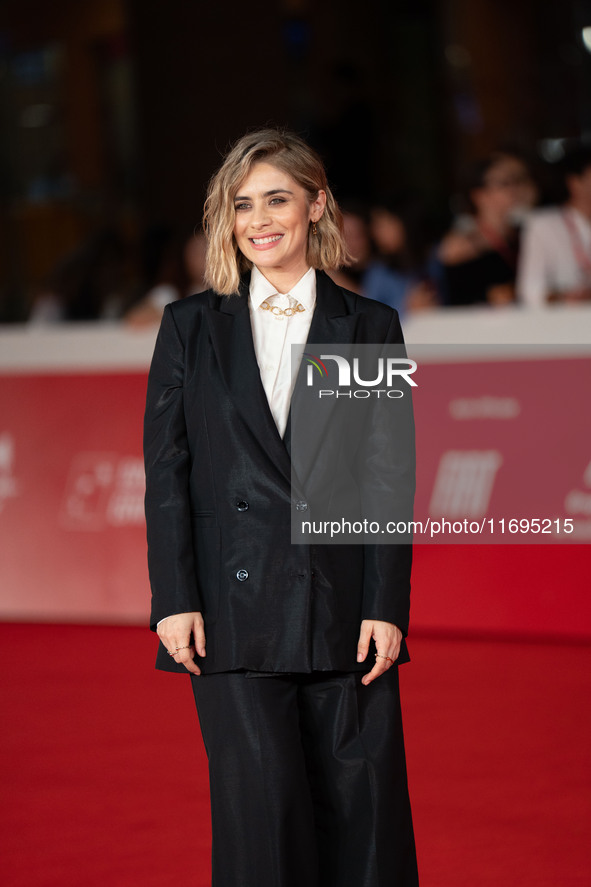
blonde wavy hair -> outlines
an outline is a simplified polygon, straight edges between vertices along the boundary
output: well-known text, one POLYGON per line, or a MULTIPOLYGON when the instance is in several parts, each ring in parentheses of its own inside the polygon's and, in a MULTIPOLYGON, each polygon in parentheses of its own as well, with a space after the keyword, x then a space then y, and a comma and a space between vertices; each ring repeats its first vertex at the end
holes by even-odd
POLYGON ((269 163, 289 175, 306 191, 310 204, 317 198, 319 190, 325 190, 327 199, 323 215, 316 224, 317 233, 313 234, 311 225, 308 233, 307 260, 310 266, 316 269, 331 270, 350 263, 351 259, 344 240, 341 212, 328 185, 323 164, 318 154, 294 133, 276 129, 263 129, 245 135, 235 143, 210 181, 204 209, 203 226, 208 242, 206 261, 205 280, 217 293, 224 295, 238 295, 241 273, 251 268, 253 264, 239 251, 233 232, 235 221, 234 199, 242 182, 257 162, 269 163))

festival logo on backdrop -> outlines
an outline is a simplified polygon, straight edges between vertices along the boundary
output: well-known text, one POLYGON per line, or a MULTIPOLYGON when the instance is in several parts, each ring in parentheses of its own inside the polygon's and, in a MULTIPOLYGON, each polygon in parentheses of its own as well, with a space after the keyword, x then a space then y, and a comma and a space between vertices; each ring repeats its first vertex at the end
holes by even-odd
POLYGON ((145 484, 143 463, 141 458, 110 453, 81 453, 76 456, 71 466, 61 507, 60 522, 64 528, 74 530, 100 531, 108 527, 116 527, 142 525, 144 518, 144 502, 145 484))
POLYGON ((565 513, 571 517, 576 518, 574 522, 576 538, 591 540, 591 460, 583 473, 581 486, 587 489, 583 489, 579 488, 570 490, 566 495, 564 505, 565 513))
POLYGON ((503 462, 502 454, 495 450, 467 451, 449 450, 441 456, 429 508, 429 514, 435 517, 446 516, 451 518, 462 517, 478 519, 484 516, 487 512, 497 472, 503 462))
POLYGON ((7 432, 0 433, 0 514, 5 510, 7 502, 18 495, 19 491, 19 484, 14 474, 15 454, 15 442, 13 436, 7 432))

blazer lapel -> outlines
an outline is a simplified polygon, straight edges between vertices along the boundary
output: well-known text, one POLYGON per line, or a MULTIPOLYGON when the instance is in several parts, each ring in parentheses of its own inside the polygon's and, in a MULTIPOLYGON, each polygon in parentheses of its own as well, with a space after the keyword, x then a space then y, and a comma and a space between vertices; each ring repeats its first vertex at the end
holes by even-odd
POLYGON ((219 308, 210 308, 208 318, 213 346, 221 373, 236 408, 262 448, 286 479, 290 482, 291 470, 289 455, 276 427, 261 380, 253 342, 248 301, 248 287, 249 279, 247 275, 241 282, 239 296, 221 297, 219 308))
MULTIPOLYGON (((307 384, 307 361, 302 359, 292 399, 285 436, 285 441, 292 463, 293 476, 304 485, 312 472, 317 455, 321 448, 337 402, 336 398, 324 399, 321 404, 317 398, 312 399, 307 384), (295 439, 296 444, 295 451, 293 445, 295 439)), ((336 344, 349 345, 356 341, 360 314, 356 312, 351 313, 340 289, 325 272, 317 271, 316 278, 317 282, 316 305, 306 344, 305 351, 318 356, 318 346, 328 346, 336 344)))
MULTIPOLYGON (((284 440, 280 436, 274 421, 261 380, 253 342, 248 301, 249 275, 241 280, 240 296, 220 297, 219 307, 209 308, 208 319, 213 346, 223 379, 236 408, 262 448, 287 480, 292 481, 291 448, 292 411, 290 410, 284 440)), ((349 313, 340 288, 323 272, 317 272, 317 298, 306 346, 351 343, 355 341, 359 313, 349 313)), ((295 405, 298 434, 304 429, 306 421, 305 407, 302 402, 300 412, 295 405)), ((306 364, 303 360, 299 370, 296 386, 305 385, 306 364)), ((311 467, 295 466, 294 484, 311 467)), ((323 428, 330 419, 331 409, 329 405, 320 415, 323 428)), ((322 437, 322 428, 316 426, 313 439, 320 441, 322 437)))
POLYGON ((318 270, 316 274, 317 290, 317 297, 316 306, 306 344, 347 344, 355 341, 359 314, 349 312, 341 290, 326 273, 318 270))

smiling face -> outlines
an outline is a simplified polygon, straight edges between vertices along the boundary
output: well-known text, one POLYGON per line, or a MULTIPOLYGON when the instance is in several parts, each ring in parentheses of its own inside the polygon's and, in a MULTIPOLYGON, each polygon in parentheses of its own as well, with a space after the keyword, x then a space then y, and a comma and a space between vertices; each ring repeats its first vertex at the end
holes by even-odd
POLYGON ((482 215, 494 216, 503 219, 507 218, 517 211, 531 209, 535 203, 537 195, 537 189, 524 163, 517 158, 506 155, 499 158, 488 170, 484 176, 482 186, 472 192, 472 199, 477 208, 482 215))
POLYGON ((260 162, 255 164, 238 188, 234 202, 235 212, 234 236, 239 249, 245 257, 258 267, 268 280, 281 292, 288 292, 308 269, 307 248, 310 223, 318 221, 323 213, 327 195, 321 190, 315 200, 310 201, 307 193, 291 176, 269 163, 260 162))

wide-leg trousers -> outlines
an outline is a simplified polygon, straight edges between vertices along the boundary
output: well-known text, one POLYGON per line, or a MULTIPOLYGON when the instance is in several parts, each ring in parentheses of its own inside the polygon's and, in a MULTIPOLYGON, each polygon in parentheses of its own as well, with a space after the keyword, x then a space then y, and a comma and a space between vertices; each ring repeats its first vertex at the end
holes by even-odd
POLYGON ((366 686, 361 684, 362 673, 319 672, 307 674, 261 676, 248 671, 197 676, 191 678, 209 764, 213 842, 212 853, 213 887, 417 887, 418 879, 411 812, 408 792, 397 666, 366 686))

